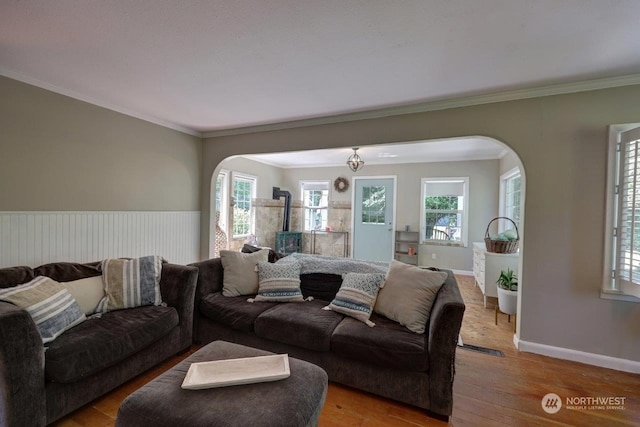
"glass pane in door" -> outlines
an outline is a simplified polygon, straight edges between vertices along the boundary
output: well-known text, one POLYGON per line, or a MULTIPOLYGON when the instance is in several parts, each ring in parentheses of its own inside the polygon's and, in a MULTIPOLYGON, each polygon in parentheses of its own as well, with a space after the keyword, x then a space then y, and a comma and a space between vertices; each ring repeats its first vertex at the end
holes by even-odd
POLYGON ((363 191, 362 208, 362 223, 371 225, 378 224, 384 225, 386 222, 385 210, 386 211, 386 186, 366 186, 361 190, 363 191))

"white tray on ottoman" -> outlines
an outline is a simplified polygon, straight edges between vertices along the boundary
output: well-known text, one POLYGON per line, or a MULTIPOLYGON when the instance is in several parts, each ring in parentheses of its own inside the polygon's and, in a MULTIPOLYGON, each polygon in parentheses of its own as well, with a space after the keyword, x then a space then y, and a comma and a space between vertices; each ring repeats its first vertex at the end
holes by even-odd
POLYGON ((290 377, 289 359, 287 354, 262 356, 212 361, 208 362, 192 363, 182 384, 182 388, 194 390, 218 387, 275 381, 290 377))

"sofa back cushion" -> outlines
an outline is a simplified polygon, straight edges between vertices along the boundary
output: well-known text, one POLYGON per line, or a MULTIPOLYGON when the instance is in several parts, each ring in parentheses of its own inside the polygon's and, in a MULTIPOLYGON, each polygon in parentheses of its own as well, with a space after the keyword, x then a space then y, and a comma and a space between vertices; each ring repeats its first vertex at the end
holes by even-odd
POLYGON ((75 299, 82 310, 87 316, 94 314, 100 301, 104 298, 105 294, 102 276, 94 276, 67 282, 60 282, 71 294, 75 299))
POLYGON ((84 264, 80 263, 62 262, 48 263, 35 268, 34 269, 35 276, 45 276, 53 279, 59 282, 67 282, 94 276, 100 276, 101 274, 98 268, 99 262, 93 262, 84 264))
POLYGON ((35 277, 34 271, 30 267, 24 266, 19 266, 15 267, 11 267, 5 268, 0 269, 0 288, 4 288, 11 287, 21 284, 26 283, 34 279, 35 277))
POLYGON ((342 276, 338 274, 316 273, 311 273, 307 274, 301 274, 300 277, 301 282, 300 286, 304 298, 312 297, 321 300, 330 302, 334 299, 342 283, 342 276))

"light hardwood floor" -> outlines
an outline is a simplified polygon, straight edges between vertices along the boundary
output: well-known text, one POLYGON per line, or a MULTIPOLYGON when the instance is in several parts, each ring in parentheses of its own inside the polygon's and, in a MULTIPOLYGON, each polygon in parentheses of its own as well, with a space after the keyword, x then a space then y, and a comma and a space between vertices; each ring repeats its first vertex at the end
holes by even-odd
MULTIPOLYGON (((481 293, 470 276, 457 276, 467 308, 465 312, 461 334, 463 342, 501 350, 505 354, 503 358, 462 349, 457 350, 453 414, 448 423, 430 417, 422 410, 335 384, 330 383, 327 398, 320 420, 320 427, 343 426, 484 426, 640 426, 640 375, 626 373, 517 351, 513 344, 512 324, 508 323, 505 315, 499 316, 499 325, 494 325, 494 308, 483 308, 481 293), (623 410, 569 409, 565 407, 555 414, 548 414, 542 409, 541 398, 548 393, 555 393, 563 399, 570 397, 626 397, 623 410)), ((187 354, 171 359, 62 419, 54 425, 74 427, 82 426, 91 427, 113 426, 118 407, 125 397, 184 358, 187 354)))

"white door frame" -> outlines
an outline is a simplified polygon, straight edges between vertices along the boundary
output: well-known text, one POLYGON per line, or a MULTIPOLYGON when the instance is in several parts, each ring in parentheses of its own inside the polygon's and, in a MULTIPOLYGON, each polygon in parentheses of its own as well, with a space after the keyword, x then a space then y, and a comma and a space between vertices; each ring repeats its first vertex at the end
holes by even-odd
POLYGON ((392 229, 391 250, 392 257, 393 257, 395 245, 396 216, 397 200, 397 175, 374 175, 372 176, 360 176, 352 178, 353 190, 351 196, 351 221, 352 229, 349 237, 350 253, 350 257, 353 258, 354 253, 355 207, 356 185, 356 180, 375 179, 393 179, 393 200, 391 225, 392 229))

